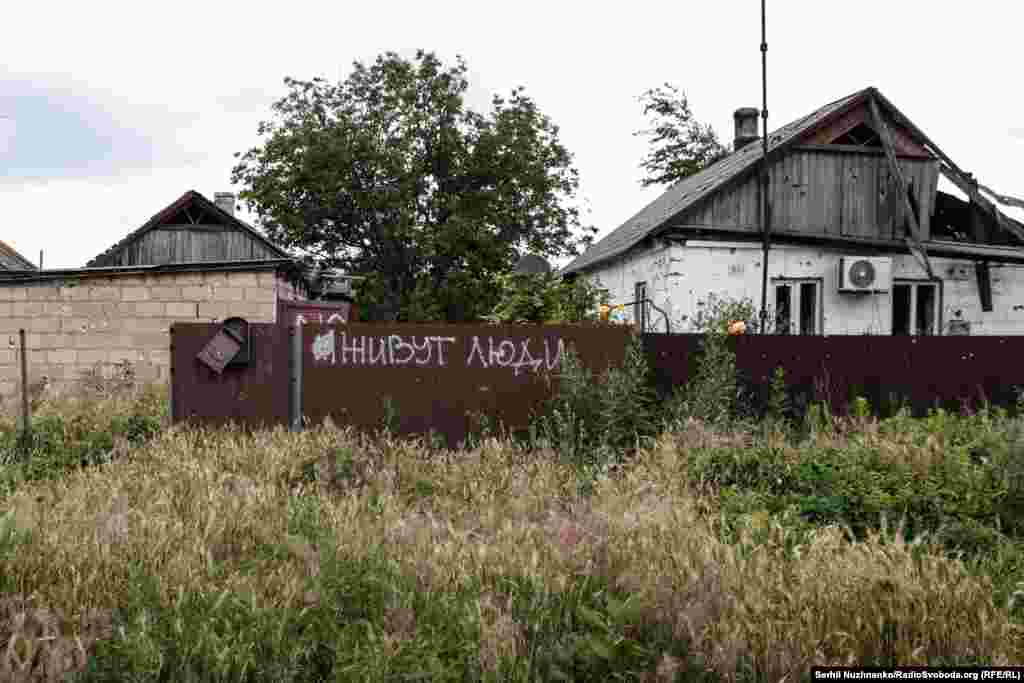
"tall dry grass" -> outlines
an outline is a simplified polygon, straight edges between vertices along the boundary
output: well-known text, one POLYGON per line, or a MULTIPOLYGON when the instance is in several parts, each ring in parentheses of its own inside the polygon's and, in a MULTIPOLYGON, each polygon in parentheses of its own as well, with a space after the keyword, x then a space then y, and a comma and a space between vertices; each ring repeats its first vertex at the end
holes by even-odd
MULTIPOLYGON (((444 597, 472 585, 475 609, 459 616, 476 624, 476 664, 483 675, 534 658, 539 625, 524 621, 508 577, 527 577, 552 595, 569 593, 586 580, 630 598, 635 620, 625 619, 621 638, 637 638, 644 628, 665 628, 695 659, 687 663, 675 652, 656 653, 646 680, 667 680, 686 667, 701 666, 729 679, 751 671, 762 681, 803 675, 811 665, 894 661, 904 665, 933 664, 953 655, 999 664, 1024 662, 1024 633, 993 600, 991 584, 920 540, 907 544, 897 531, 875 533, 856 543, 839 527, 819 528, 794 550, 786 527, 766 516, 752 516, 738 543, 726 543, 698 482, 689 481, 687 463, 694 444, 723 439, 692 423, 687 434, 664 436, 616 478, 599 477, 589 498, 577 495, 576 472, 549 451, 524 456, 509 444, 491 439, 468 451, 439 453, 385 436, 373 438, 329 425, 298 433, 169 429, 153 442, 111 462, 46 481, 27 482, 1 504, 21 540, 0 564, 8 591, 0 634, 0 677, 33 681, 66 669, 80 669, 97 640, 133 626, 119 620, 119 609, 131 600, 138 573, 154 577, 160 606, 181 605, 189 595, 243 596, 255 611, 318 609, 337 596, 326 583, 329 563, 356 562, 378 552, 416 584, 416 594, 447 604, 444 597)), ((383 612, 379 645, 382 660, 417 646, 424 610, 396 597, 383 612)))

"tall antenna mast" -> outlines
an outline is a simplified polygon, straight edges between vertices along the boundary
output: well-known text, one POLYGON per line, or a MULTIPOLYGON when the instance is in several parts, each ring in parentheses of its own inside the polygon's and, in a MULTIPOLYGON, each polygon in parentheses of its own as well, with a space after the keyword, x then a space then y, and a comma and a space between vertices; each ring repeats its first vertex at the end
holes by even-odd
POLYGON ((762 140, 763 152, 761 164, 761 218, 763 245, 762 272, 762 290, 760 317, 761 326, 760 333, 765 335, 767 323, 767 301, 768 267, 770 218, 768 192, 769 188, 768 161, 768 134, 767 87, 767 54, 766 31, 766 0, 761 0, 761 23, 762 83, 763 101, 761 114, 762 118, 762 140))

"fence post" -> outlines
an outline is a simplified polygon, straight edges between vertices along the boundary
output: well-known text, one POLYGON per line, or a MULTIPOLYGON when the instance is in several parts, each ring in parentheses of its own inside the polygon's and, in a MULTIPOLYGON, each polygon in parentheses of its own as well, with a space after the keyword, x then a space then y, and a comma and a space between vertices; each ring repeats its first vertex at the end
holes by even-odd
POLYGON ((302 325, 296 320, 289 326, 290 346, 289 381, 290 385, 289 418, 289 425, 290 431, 300 431, 302 427, 302 339, 302 325))
POLYGON ((170 341, 169 348, 169 367, 168 388, 169 415, 172 425, 176 422, 177 417, 175 408, 174 395, 175 367, 174 361, 175 345, 175 333, 174 324, 172 323, 169 329, 169 337, 170 341))
POLYGON ((22 433, 21 435, 23 447, 27 448, 30 442, 30 432, 31 428, 29 408, 28 387, 27 357, 26 348, 26 337, 25 328, 19 329, 19 336, 21 359, 22 412, 22 433))

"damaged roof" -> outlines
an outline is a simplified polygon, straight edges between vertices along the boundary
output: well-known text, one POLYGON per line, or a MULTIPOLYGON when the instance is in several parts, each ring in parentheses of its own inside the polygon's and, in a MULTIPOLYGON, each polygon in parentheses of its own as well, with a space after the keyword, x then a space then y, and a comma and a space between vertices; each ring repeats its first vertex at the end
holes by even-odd
MULTIPOLYGON (((763 142, 759 140, 745 146, 699 172, 672 185, 660 196, 568 264, 560 273, 567 274, 584 270, 620 255, 663 228, 683 211, 712 195, 730 181, 754 169, 763 156, 763 142)), ((934 147, 926 137, 874 87, 867 87, 823 106, 815 111, 772 132, 768 140, 768 158, 797 143, 815 130, 837 118, 872 97, 880 106, 922 138, 930 147, 934 147)), ((999 220, 1007 220, 1011 229, 1020 225, 1003 215, 999 220)), ((967 176, 954 167, 957 175, 967 176)))
POLYGON ((189 190, 155 215, 139 228, 130 233, 117 243, 88 262, 86 268, 102 267, 112 265, 116 256, 130 244, 148 232, 163 225, 184 208, 195 205, 222 218, 229 225, 243 232, 264 245, 281 258, 289 260, 293 257, 246 223, 224 210, 195 190, 189 190))
POLYGON ((39 268, 3 241, 0 241, 0 271, 34 271, 39 268))

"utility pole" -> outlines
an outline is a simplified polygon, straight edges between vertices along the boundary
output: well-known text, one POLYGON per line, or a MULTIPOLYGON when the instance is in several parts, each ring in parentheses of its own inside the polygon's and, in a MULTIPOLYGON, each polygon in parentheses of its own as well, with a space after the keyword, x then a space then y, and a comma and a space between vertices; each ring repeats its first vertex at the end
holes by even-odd
POLYGON ((761 27, 762 39, 760 47, 762 55, 762 83, 763 101, 761 114, 762 118, 762 147, 763 151, 760 170, 761 180, 761 219, 763 243, 761 308, 760 312, 761 326, 760 333, 765 335, 767 324, 767 303, 768 261, 770 245, 770 213, 769 209, 768 138, 767 81, 766 7, 766 0, 761 0, 761 27))

